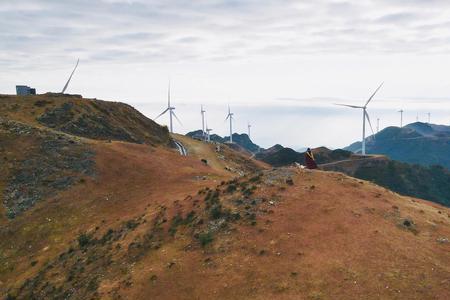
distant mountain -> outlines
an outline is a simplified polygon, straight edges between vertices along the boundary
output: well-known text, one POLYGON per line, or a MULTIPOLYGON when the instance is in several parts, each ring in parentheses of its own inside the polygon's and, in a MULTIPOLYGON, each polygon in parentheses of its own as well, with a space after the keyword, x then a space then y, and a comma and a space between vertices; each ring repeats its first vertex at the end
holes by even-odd
MULTIPOLYGON (((409 163, 419 164, 425 166, 440 165, 450 169, 450 126, 439 125, 416 122, 403 127, 404 128, 394 127, 388 127, 376 134, 374 138, 369 138, 366 143, 366 152, 372 154, 381 154, 389 156, 391 159, 409 163)), ((343 149, 357 153, 361 151, 361 142, 356 142, 343 149)))
MULTIPOLYGON (((290 148, 284 147, 278 144, 256 154, 254 157, 269 164, 276 167, 285 166, 290 165, 296 162, 304 165, 304 152, 300 153, 290 148)), ((320 147, 312 150, 316 160, 319 164, 331 162, 335 161, 340 160, 348 159, 352 154, 351 152, 339 149, 337 150, 330 150, 325 147, 320 147)))
MULTIPOLYGON (((203 140, 203 134, 202 130, 195 130, 197 131, 192 131, 187 133, 186 136, 188 136, 195 139, 202 140, 203 140)), ((224 143, 225 141, 225 139, 220 136, 216 134, 211 134, 210 136, 210 140, 215 142, 224 143)))
MULTIPOLYGON (((257 145, 253 143, 247 134, 243 134, 233 133, 233 142, 237 144, 246 150, 252 153, 254 153, 258 152, 261 148, 257 145)), ((228 142, 229 140, 229 136, 222 137, 218 135, 214 134, 213 133, 210 137, 211 141, 222 143, 228 142)), ((198 139, 203 139, 202 136, 202 130, 197 130, 187 133, 186 136, 189 136, 198 139)))
POLYGON ((256 159, 263 161, 273 166, 278 167, 290 165, 296 162, 302 163, 304 159, 303 154, 297 152, 290 148, 286 148, 278 144, 266 150, 260 152, 255 155, 256 159))
MULTIPOLYGON (((250 152, 255 153, 259 151, 260 149, 260 147, 252 142, 248 135, 246 134, 240 134, 234 133, 233 136, 233 142, 241 146, 250 152)), ((229 136, 227 136, 223 138, 227 141, 229 140, 229 136)))
POLYGON ((443 205, 450 206, 450 171, 440 166, 436 166, 427 167, 418 165, 414 165, 391 160, 384 156, 379 156, 367 157, 363 159, 359 156, 355 156, 348 160, 321 165, 321 169, 331 171, 338 171, 354 177, 370 181, 404 195, 427 199, 439 203, 443 205))

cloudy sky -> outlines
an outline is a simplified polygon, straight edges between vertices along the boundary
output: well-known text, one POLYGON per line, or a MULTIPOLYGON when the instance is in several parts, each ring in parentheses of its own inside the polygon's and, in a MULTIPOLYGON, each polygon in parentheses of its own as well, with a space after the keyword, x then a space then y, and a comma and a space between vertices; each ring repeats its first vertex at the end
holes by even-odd
MULTIPOLYGON (((217 134, 227 134, 226 110, 229 103, 235 114, 237 131, 246 132, 247 122, 253 123, 252 138, 265 148, 277 142, 290 147, 317 146, 342 147, 360 138, 362 117, 359 111, 333 106, 336 101, 360 106, 383 80, 386 84, 375 97, 369 111, 375 131, 376 119, 380 117, 380 128, 399 124, 399 109, 405 109, 405 122, 425 121, 430 111, 432 122, 450 125, 450 0, 316 0, 312 1, 270 0, 164 0, 13 0, 0 0, 0 93, 14 94, 16 84, 27 84, 37 88, 38 92, 60 92, 78 57, 80 65, 67 92, 81 94, 86 97, 128 102, 150 117, 156 116, 166 106, 167 82, 171 78, 173 102, 183 125, 176 124, 175 131, 182 133, 199 128, 201 123, 199 110, 202 102, 207 108, 209 125, 217 134)), ((165 115, 159 121, 165 125, 168 119, 165 115)))

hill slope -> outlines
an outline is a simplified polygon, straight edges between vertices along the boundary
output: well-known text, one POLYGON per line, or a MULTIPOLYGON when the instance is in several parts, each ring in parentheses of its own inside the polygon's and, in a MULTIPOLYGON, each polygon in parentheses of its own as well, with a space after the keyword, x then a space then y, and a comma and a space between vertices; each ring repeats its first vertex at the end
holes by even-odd
MULTIPOLYGON (((341 172, 354 177, 366 180, 372 181, 382 186, 404 195, 426 199, 446 206, 450 206, 450 172, 444 168, 439 166, 433 166, 429 167, 398 162, 381 155, 362 156, 358 155, 353 155, 348 151, 339 149, 332 150, 322 147, 313 150, 315 158, 321 169, 341 172)), ((292 165, 295 162, 304 164, 304 154, 278 145, 258 154, 254 157, 276 167, 292 165)))
POLYGON ((91 99, 85 99, 75 96, 55 94, 45 94, 34 96, 0 96, 0 116, 6 118, 26 123, 33 126, 50 128, 59 131, 78 136, 99 140, 116 140, 137 143, 145 143, 155 145, 170 143, 170 137, 167 128, 158 125, 127 104, 116 102, 109 102, 91 99))
POLYGON ((446 239, 450 234, 450 210, 422 201, 399 196, 380 187, 335 173, 312 172, 289 168, 285 168, 222 183, 212 189, 201 189, 198 193, 157 204, 148 200, 122 223, 112 226, 98 225, 81 234, 47 263, 34 268, 36 273, 8 292, 21 298, 47 298, 64 297, 82 299, 93 297, 108 298, 145 299, 151 298, 166 299, 180 298, 185 299, 265 299, 269 298, 358 299, 407 299, 447 299, 450 295, 447 282, 450 275, 450 245, 446 239))
MULTIPOLYGON (((366 146, 368 153, 387 155, 392 159, 404 162, 428 166, 433 165, 440 165, 450 169, 450 126, 438 125, 416 122, 403 127, 404 128, 394 127, 390 127, 386 128, 375 135, 375 139, 369 139, 366 146)), ((356 142, 344 149, 354 152, 360 151, 361 147, 361 142, 356 142)))
MULTIPOLYGON (((120 129, 134 137, 141 136, 144 143, 123 141, 113 135, 82 137, 57 130, 67 127, 48 127, 36 120, 46 112, 32 103, 19 103, 32 98, 7 103, 13 111, 3 111, 0 133, 1 166, 0 186, 3 203, 18 213, 8 219, 4 210, 0 215, 0 294, 8 299, 263 299, 271 298, 294 299, 447 299, 450 295, 447 282, 450 275, 450 209, 421 200, 400 196, 376 185, 340 174, 289 168, 269 169, 266 164, 251 159, 249 155, 225 145, 218 150, 213 145, 179 135, 166 137, 182 143, 189 154, 183 157, 159 136, 144 137, 127 125, 120 129), (17 193, 23 196, 5 201, 6 197, 17 193), (12 182, 27 188, 9 189, 12 182), (35 195, 39 191, 39 200, 23 201, 35 195), (18 104, 23 110, 14 110, 18 104)), ((78 99, 72 109, 83 111, 90 100, 78 99)), ((109 119, 99 110, 97 116, 114 123, 119 112, 109 112, 116 117, 109 119)), ((146 120, 158 131, 157 125, 146 120)))

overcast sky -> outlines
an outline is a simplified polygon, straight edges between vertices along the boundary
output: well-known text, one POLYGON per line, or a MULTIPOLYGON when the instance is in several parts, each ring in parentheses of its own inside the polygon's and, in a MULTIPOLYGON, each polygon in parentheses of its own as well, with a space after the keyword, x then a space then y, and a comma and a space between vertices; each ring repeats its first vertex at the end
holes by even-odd
MULTIPOLYGON (((278 143, 296 148, 323 145, 335 148, 345 146, 361 137, 362 116, 360 111, 334 106, 335 101, 358 105, 363 104, 381 82, 386 83, 368 107, 375 131, 376 119, 380 117, 380 128, 400 124, 399 109, 405 109, 405 122, 427 119, 426 113, 431 112, 432 122, 449 125, 450 118, 450 0, 351 0, 343 1, 321 0, 308 1, 274 0, 196 0, 153 1, 147 0, 0 0, 0 93, 14 93, 16 84, 32 85, 40 93, 49 91, 60 92, 76 61, 80 57, 80 65, 67 92, 81 94, 86 97, 128 102, 152 118, 166 107, 167 83, 171 77, 173 102, 183 126, 175 124, 175 130, 181 133, 200 128, 200 103, 206 106, 209 124, 216 134, 227 134, 227 125, 224 121, 228 103, 234 112, 237 132, 246 132, 247 122, 252 123, 252 139, 263 147, 278 143)), ((167 125, 167 115, 157 121, 167 125)))

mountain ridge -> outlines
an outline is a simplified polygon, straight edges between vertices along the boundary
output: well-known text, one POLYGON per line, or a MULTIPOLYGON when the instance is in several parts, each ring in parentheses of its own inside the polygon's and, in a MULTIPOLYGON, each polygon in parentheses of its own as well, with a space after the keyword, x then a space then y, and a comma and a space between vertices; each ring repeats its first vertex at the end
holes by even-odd
MULTIPOLYGON (((366 149, 367 153, 380 154, 389 156, 391 159, 403 162, 424 165, 424 166, 441 165, 450 170, 450 126, 429 124, 427 123, 416 122, 407 125, 401 128, 397 127, 387 127, 378 133, 373 137, 369 137, 366 142, 366 149)), ((361 148, 361 142, 356 142, 343 149, 354 152, 359 152, 361 148)))

